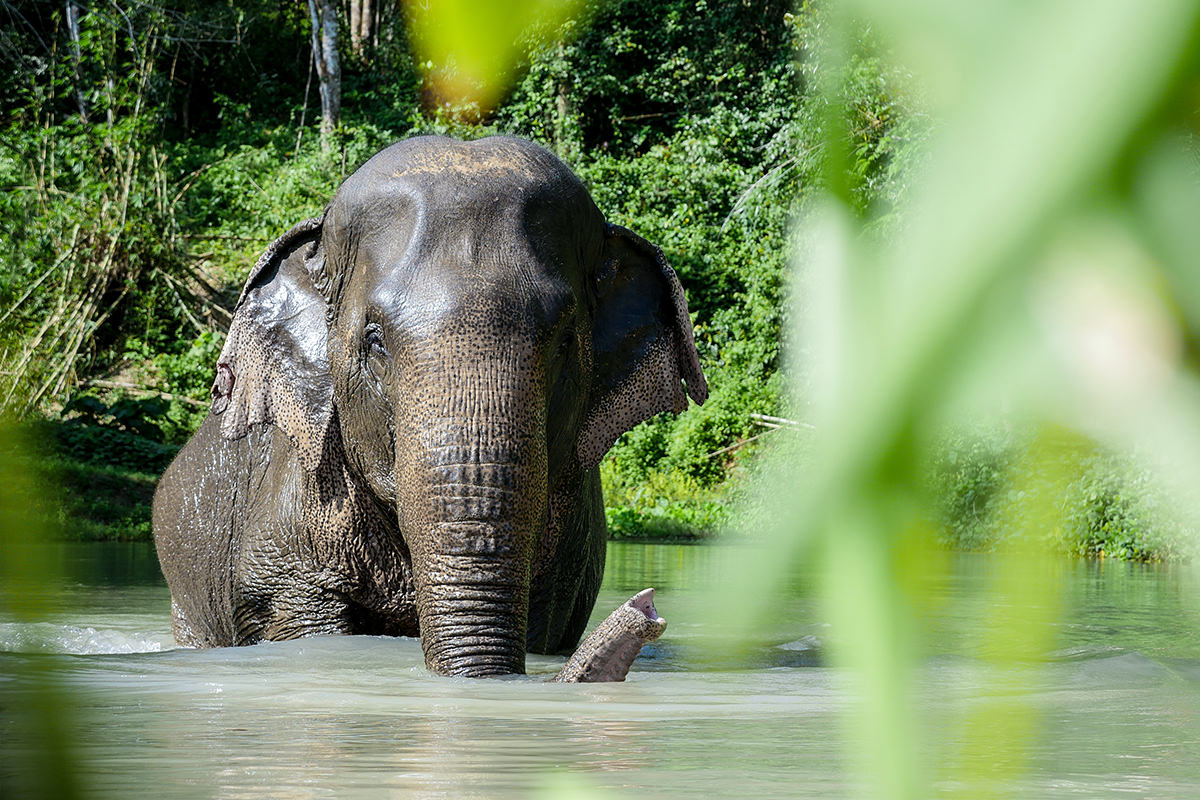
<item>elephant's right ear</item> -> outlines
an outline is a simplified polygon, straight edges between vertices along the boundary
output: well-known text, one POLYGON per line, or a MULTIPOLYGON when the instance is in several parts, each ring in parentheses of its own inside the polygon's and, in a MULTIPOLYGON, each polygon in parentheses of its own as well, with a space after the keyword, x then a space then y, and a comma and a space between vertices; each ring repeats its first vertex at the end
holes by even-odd
POLYGON ((682 286, 659 248, 626 228, 609 224, 606 229, 603 262, 596 276, 597 296, 592 335, 593 374, 590 398, 577 448, 580 464, 585 470, 595 466, 621 434, 659 412, 680 412, 686 409, 689 395, 696 404, 703 404, 709 393, 694 343, 692 327, 682 286))
POLYGON ((326 300, 312 280, 325 256, 321 244, 322 217, 301 222, 271 244, 257 262, 236 305, 226 344, 222 350, 212 391, 212 414, 221 416, 220 431, 225 439, 243 438, 254 424, 274 424, 289 437, 306 469, 315 469, 321 458, 332 413, 332 383, 328 365, 326 300))

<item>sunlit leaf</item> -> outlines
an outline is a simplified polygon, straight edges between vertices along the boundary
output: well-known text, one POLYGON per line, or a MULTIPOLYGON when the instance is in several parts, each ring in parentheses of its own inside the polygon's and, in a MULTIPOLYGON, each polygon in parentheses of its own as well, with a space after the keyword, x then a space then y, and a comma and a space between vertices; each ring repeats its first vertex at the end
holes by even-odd
POLYGON ((512 82, 516 65, 525 54, 527 43, 523 38, 538 28, 553 28, 578 14, 583 5, 582 0, 421 0, 408 4, 409 26, 434 104, 456 109, 471 108, 480 116, 492 108, 512 82))

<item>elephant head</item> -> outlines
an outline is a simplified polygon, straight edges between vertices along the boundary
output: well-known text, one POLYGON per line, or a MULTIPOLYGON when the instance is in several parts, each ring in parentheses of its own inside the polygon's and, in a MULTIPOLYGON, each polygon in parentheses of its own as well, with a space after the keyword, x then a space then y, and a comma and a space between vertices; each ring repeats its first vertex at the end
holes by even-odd
MULTIPOLYGON (((225 439, 244 437, 251 425, 271 423, 286 435, 314 489, 310 502, 335 506, 343 492, 320 475, 333 466, 386 512, 411 561, 419 630, 428 666, 441 673, 479 675, 523 672, 527 641, 545 650, 572 646, 535 611, 538 643, 531 627, 531 598, 562 576, 554 567, 579 559, 566 529, 587 477, 620 434, 658 412, 684 410, 688 394, 699 404, 707 397, 682 288, 660 250, 627 229, 606 223, 579 180, 553 154, 525 141, 499 137, 464 143, 438 136, 403 141, 378 153, 343 183, 321 217, 301 223, 274 242, 255 266, 238 303, 212 389, 225 439)), ((341 535, 331 524, 313 537, 341 535)))

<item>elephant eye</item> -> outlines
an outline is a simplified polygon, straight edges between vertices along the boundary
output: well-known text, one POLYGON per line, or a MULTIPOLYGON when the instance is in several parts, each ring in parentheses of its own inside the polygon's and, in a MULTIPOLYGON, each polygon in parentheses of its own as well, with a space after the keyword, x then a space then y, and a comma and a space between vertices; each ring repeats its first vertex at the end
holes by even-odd
POLYGON ((382 328, 376 323, 370 323, 365 327, 363 338, 364 348, 369 354, 388 355, 386 348, 383 341, 382 328))
POLYGON ((569 329, 567 333, 562 336, 557 348, 557 356, 560 360, 569 358, 576 342, 576 335, 574 329, 569 329))
POLYGON ((562 334, 559 336, 552 355, 553 362, 562 368, 571 362, 577 351, 577 344, 578 338, 577 333, 573 327, 567 326, 562 334))

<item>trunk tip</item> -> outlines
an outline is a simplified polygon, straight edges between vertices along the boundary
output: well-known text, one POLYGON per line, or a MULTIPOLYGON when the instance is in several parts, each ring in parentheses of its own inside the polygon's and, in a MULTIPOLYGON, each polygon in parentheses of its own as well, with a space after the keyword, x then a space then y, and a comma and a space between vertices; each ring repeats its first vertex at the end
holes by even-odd
POLYGON ((649 620, 653 622, 659 622, 664 621, 658 615, 653 602, 655 589, 651 588, 647 588, 638 593, 628 601, 629 605, 641 613, 649 620))

